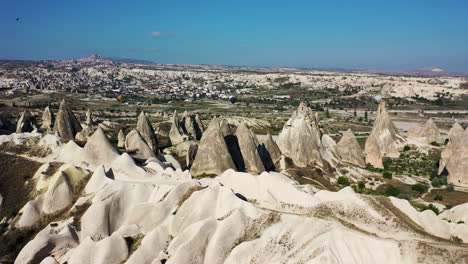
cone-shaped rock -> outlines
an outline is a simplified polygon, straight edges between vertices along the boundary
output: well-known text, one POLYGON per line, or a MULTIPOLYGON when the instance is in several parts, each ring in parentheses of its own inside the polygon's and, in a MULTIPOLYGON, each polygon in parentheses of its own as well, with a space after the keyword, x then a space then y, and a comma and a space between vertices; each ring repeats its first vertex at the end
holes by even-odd
POLYGON ((111 143, 108 138, 99 126, 89 139, 84 147, 84 151, 87 156, 87 160, 94 162, 96 166, 102 164, 107 166, 112 163, 112 161, 119 157, 119 153, 111 143))
POLYGON ((305 105, 301 104, 297 111, 294 112, 291 118, 287 121, 278 137, 278 145, 283 155, 290 158, 297 167, 304 167, 316 165, 323 165, 320 150, 321 145, 320 134, 316 125, 314 116, 311 109, 307 109, 305 105))
POLYGON ((457 123, 449 130, 449 142, 445 147, 441 154, 441 158, 439 164, 439 174, 446 172, 448 175, 448 182, 455 185, 468 186, 468 133, 457 123))
POLYGON ((328 163, 334 167, 338 164, 340 160, 338 152, 336 148, 336 142, 328 135, 323 135, 321 140, 322 144, 322 148, 320 148, 322 158, 328 162, 328 163))
POLYGON ((281 159, 281 150, 273 139, 270 133, 268 133, 267 137, 264 143, 267 150, 274 164, 279 164, 279 163, 281 159))
POLYGON ((413 133, 410 133, 409 137, 421 139, 428 143, 433 142, 440 142, 441 138, 440 137, 440 132, 437 126, 433 120, 431 117, 421 128, 413 133))
POLYGON ((172 145, 176 145, 184 141, 185 139, 184 135, 182 134, 181 133, 179 129, 177 124, 175 122, 175 118, 172 123, 171 128, 169 132, 169 137, 172 145))
POLYGON ((360 167, 364 167, 366 166, 365 162, 365 158, 362 150, 353 132, 349 128, 343 135, 339 142, 338 142, 336 146, 337 150, 342 162, 352 164, 360 167))
POLYGON ((139 116, 138 119, 137 125, 137 129, 150 148, 156 153, 158 152, 158 144, 157 139, 155 135, 154 130, 152 126, 150 121, 144 112, 142 111, 139 116))
POLYGON ((449 131, 448 135, 449 135, 450 142, 451 142, 454 144, 458 144, 461 140, 465 131, 459 123, 455 123, 449 131))
POLYGON ((118 133, 118 145, 116 145, 120 148, 123 148, 125 145, 125 136, 122 130, 120 129, 118 133))
POLYGON ((49 107, 50 106, 47 106, 44 111, 42 117, 42 123, 41 128, 48 131, 53 129, 53 127, 55 119, 53 114, 49 107))
POLYGON ((34 118, 29 110, 25 110, 22 114, 18 121, 16 129, 16 133, 31 132, 35 129, 35 118, 34 118))
POLYGON ((182 123, 185 129, 185 132, 190 136, 193 138, 196 138, 196 133, 197 135, 195 128, 194 121, 187 111, 185 111, 183 116, 182 123))
POLYGON ((135 151, 136 153, 135 157, 143 159, 147 159, 151 157, 156 157, 153 151, 147 144, 138 130, 134 129, 127 134, 127 135, 125 139, 125 147, 127 151, 135 151))
POLYGON ((248 172, 255 173, 260 173, 266 170, 265 169, 257 148, 259 144, 257 138, 245 124, 246 123, 241 123, 237 128, 235 135, 236 135, 244 162, 245 168, 248 172))
POLYGON ((199 140, 201 138, 204 131, 204 128, 202 123, 198 114, 196 114, 195 118, 195 122, 196 134, 197 132, 196 137, 196 139, 199 140))
POLYGON ((377 168, 383 168, 382 160, 384 156, 393 157, 398 157, 400 149, 401 149, 405 140, 400 135, 397 129, 391 120, 384 100, 381 100, 377 112, 377 116, 371 133, 366 141, 365 148, 366 162, 377 168))
POLYGON ((62 139, 67 140, 73 140, 76 134, 82 130, 81 124, 79 122, 69 107, 63 99, 60 105, 58 114, 55 120, 54 127, 54 131, 58 133, 62 139))
POLYGON ((201 139, 197 154, 190 171, 193 176, 212 175, 218 175, 228 169, 234 169, 236 168, 230 154, 222 133, 221 130, 220 120, 214 117, 201 139))
POLYGON ((94 123, 91 111, 90 110, 89 108, 86 113, 86 120, 85 124, 88 126, 92 126, 94 123))

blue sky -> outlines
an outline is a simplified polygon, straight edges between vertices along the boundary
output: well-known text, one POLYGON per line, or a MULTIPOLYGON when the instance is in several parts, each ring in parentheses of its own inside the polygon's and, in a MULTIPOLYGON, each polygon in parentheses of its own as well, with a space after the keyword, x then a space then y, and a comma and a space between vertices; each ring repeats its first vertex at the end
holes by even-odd
POLYGON ((468 0, 451 1, 413 0, 381 1, 375 0, 357 1, 293 1, 264 1, 260 0, 240 1, 178 1, 107 1, 3 0, 0 15, 0 59, 64 59, 85 57, 94 52, 105 56, 144 59, 162 63, 215 64, 261 66, 291 66, 357 68, 397 70, 436 66, 451 71, 468 71, 468 0), (17 23, 16 17, 22 18, 17 23))

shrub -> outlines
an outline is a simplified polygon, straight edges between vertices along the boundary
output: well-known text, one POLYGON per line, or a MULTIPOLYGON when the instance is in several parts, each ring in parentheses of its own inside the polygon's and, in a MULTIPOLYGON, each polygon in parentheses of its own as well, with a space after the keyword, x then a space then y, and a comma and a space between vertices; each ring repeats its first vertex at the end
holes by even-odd
POLYGON ((405 150, 405 152, 410 150, 411 149, 409 145, 405 145, 403 149, 404 152, 405 150))
POLYGON ((436 146, 440 146, 440 144, 435 141, 431 141, 433 142, 430 142, 430 145, 436 146))
POLYGON ((342 177, 339 177, 337 183, 338 181, 338 184, 346 186, 349 186, 350 184, 350 182, 348 178, 344 176, 340 176, 342 177))
POLYGON ((443 178, 439 177, 434 177, 431 182, 431 185, 434 187, 439 187, 445 184, 446 184, 446 182, 443 178))
POLYGON ((447 191, 451 192, 455 190, 454 187, 454 185, 452 184, 448 184, 446 188, 447 191))
POLYGON ((418 183, 413 185, 412 184, 411 189, 420 193, 422 193, 427 192, 428 188, 429 187, 423 184, 418 183))
POLYGON ((396 197, 400 194, 400 190, 394 186, 392 185, 388 185, 385 190, 385 195, 388 196, 392 196, 396 197))
POLYGON ((443 200, 443 196, 439 195, 436 195, 434 198, 434 200, 438 201, 442 201, 443 200))
POLYGON ((358 181, 358 188, 360 189, 364 189, 365 187, 365 182, 364 181, 360 181, 359 183, 358 181))
POLYGON ((383 174, 383 178, 390 179, 392 179, 392 173, 387 171, 384 171, 383 174))
POLYGON ((439 209, 432 204, 429 204, 427 207, 427 209, 432 210, 436 215, 440 214, 440 213, 439 209))

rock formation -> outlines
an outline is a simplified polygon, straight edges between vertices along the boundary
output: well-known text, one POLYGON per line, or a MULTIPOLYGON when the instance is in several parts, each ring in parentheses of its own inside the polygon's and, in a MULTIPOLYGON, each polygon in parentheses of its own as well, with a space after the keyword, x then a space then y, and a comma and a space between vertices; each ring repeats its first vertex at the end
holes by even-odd
POLYGON ((55 119, 55 118, 52 111, 50 110, 49 106, 47 106, 44 111, 42 117, 42 123, 41 128, 45 130, 46 131, 52 131, 54 125, 55 119))
POLYGON ((204 127, 203 124, 200 119, 199 114, 196 114, 195 119, 195 128, 197 133, 196 138, 198 140, 200 140, 204 131, 204 127))
POLYGON ((97 166, 102 164, 104 165, 111 164, 119 155, 119 153, 112 144, 102 129, 99 126, 96 130, 88 140, 85 145, 83 149, 89 161, 99 161, 100 164, 93 164, 97 166))
POLYGON ((188 136, 184 134, 184 130, 181 125, 178 115, 176 111, 174 111, 174 115, 173 113, 171 128, 169 132, 169 137, 172 145, 176 145, 186 140, 188 140, 188 136))
POLYGON ((449 141, 441 153, 441 158, 439 164, 439 175, 444 173, 448 174, 448 182, 457 185, 468 186, 468 133, 457 123, 449 130, 449 141))
POLYGON ((121 128, 118 133, 118 145, 116 145, 120 148, 123 148, 125 145, 125 136, 121 128))
POLYGON ((361 167, 366 167, 365 158, 362 150, 353 132, 349 128, 343 135, 339 142, 336 145, 337 150, 341 160, 344 163, 346 163, 361 167))
POLYGON ((278 145, 282 154, 291 159, 296 166, 300 167, 304 167, 317 165, 322 166, 322 158, 320 154, 321 140, 320 132, 313 113, 311 109, 301 103, 297 111, 294 112, 291 118, 287 121, 278 137, 278 145))
POLYGON ((85 123, 87 126, 91 126, 94 125, 94 121, 92 115, 92 114, 89 108, 88 107, 86 114, 86 119, 85 123))
POLYGON ((154 151, 152 152, 158 153, 158 144, 156 136, 154 132, 154 130, 150 121, 146 114, 142 111, 139 116, 138 118, 137 125, 137 129, 150 148, 154 151))
POLYGON ((34 118, 29 110, 25 110, 22 114, 17 123, 16 129, 16 133, 31 132, 36 128, 35 121, 36 123, 35 118, 34 118))
POLYGON ((236 169, 235 165, 230 154, 222 133, 221 128, 220 120, 214 117, 201 139, 197 154, 190 171, 193 176, 212 175, 218 175, 228 169, 236 169))
POLYGON ((79 122, 65 101, 64 99, 60 104, 59 111, 56 117, 54 125, 54 131, 58 133, 60 137, 66 141, 74 139, 76 134, 82 130, 81 124, 79 122))
POLYGON ((323 160, 327 161, 332 167, 334 167, 340 162, 340 158, 337 150, 336 143, 329 135, 322 135, 321 145, 320 152, 323 160))
POLYGON ((398 157, 405 141, 403 137, 401 137, 397 129, 391 120, 384 100, 381 100, 377 111, 377 116, 371 133, 366 141, 365 148, 366 162, 377 168, 383 168, 382 160, 384 156, 393 157, 398 157))
POLYGON ((409 137, 411 138, 415 138, 421 140, 422 140, 427 143, 435 142, 439 142, 441 141, 440 132, 437 126, 433 120, 431 117, 420 129, 416 130, 410 130, 409 133, 409 137))
POLYGON ((155 153, 154 152, 148 145, 138 130, 134 129, 127 134, 127 135, 125 139, 125 146, 126 150, 132 152, 136 152, 135 158, 147 159, 151 157, 156 157, 155 153))
POLYGON ((268 133, 266 138, 263 143, 259 145, 258 150, 259 154, 262 159, 264 166, 267 171, 271 171, 279 168, 281 157, 281 152, 278 146, 274 140, 273 139, 270 133, 268 133))
POLYGON ((264 166, 261 158, 258 151, 258 145, 259 147, 258 141, 256 137, 252 132, 245 124, 246 123, 241 123, 237 128, 235 135, 236 135, 244 162, 245 167, 246 171, 257 174, 266 170, 264 166))

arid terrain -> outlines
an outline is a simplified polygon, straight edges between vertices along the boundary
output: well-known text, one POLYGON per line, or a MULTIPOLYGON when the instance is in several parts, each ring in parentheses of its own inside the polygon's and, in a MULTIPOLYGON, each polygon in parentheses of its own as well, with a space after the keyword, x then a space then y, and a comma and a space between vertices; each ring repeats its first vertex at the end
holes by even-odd
POLYGON ((468 78, 431 69, 410 72, 326 71, 315 69, 147 64, 117 61, 94 55, 88 58, 63 61, 0 61, 0 263, 136 263, 422 263, 468 263, 468 78))

